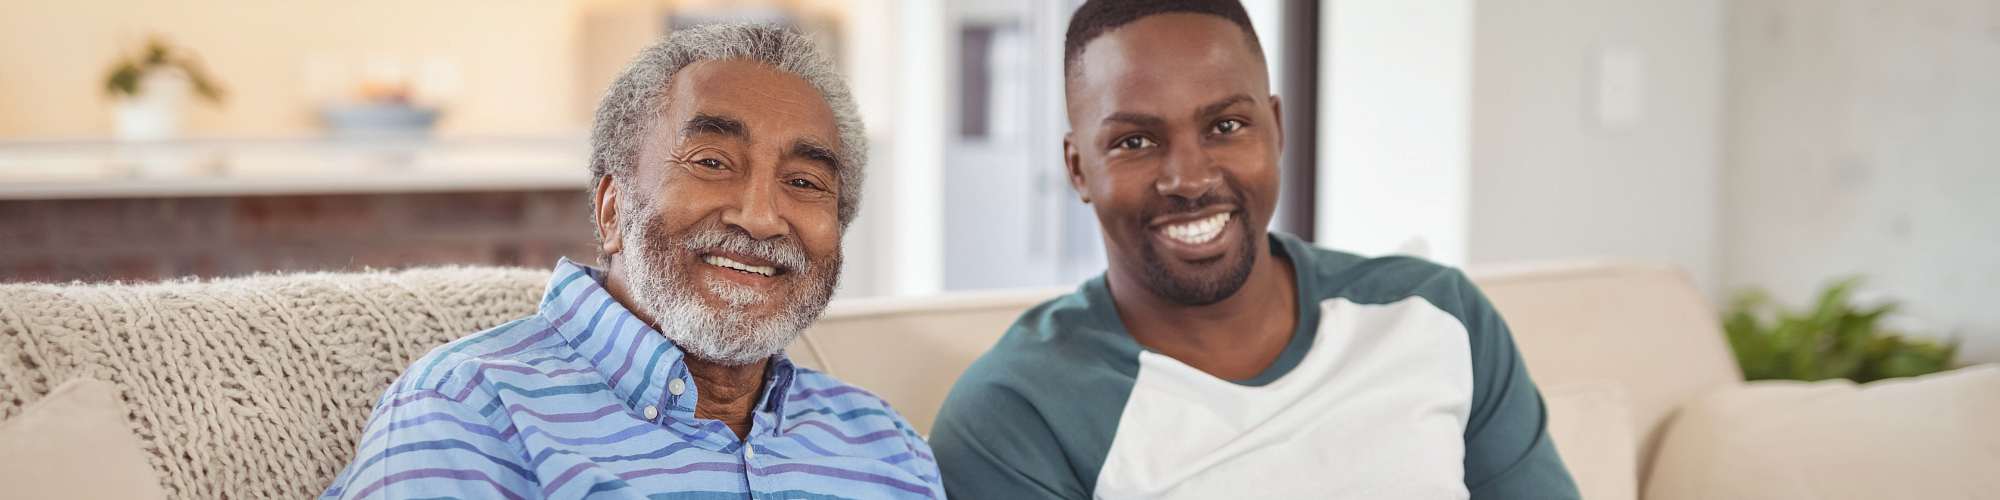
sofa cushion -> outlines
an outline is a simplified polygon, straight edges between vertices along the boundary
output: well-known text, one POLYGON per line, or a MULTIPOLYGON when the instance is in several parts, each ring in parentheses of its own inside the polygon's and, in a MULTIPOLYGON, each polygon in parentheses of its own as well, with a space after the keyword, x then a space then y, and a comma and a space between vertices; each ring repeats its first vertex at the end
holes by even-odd
POLYGON ((1622 385, 1616 381, 1600 379, 1566 382, 1541 387, 1548 416, 1548 432, 1578 488, 1583 500, 1633 500, 1637 498, 1637 455, 1630 400, 1622 385))
POLYGON ((128 423, 128 412, 115 384, 86 378, 64 383, 14 417, 0 424, 0 483, 10 498, 115 499, 123 500, 164 498, 158 481, 128 423))
POLYGON ((1687 406, 1664 439, 1646 492, 1650 500, 1812 499, 1816 500, 1943 499, 1992 498, 2000 489, 2000 365, 1985 365, 1917 378, 1885 380, 1859 386, 1844 380, 1816 382, 1760 381, 1700 397, 1687 406))

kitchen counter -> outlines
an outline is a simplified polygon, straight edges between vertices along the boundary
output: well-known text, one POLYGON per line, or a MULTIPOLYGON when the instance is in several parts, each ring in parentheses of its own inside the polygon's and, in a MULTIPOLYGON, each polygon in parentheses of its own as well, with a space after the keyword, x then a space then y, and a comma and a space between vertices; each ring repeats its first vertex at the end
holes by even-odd
POLYGON ((122 142, 105 139, 0 139, 0 200, 199 197, 469 191, 518 191, 586 188, 588 147, 585 135, 426 138, 420 137, 341 138, 314 136, 244 138, 205 138, 152 142, 122 142))

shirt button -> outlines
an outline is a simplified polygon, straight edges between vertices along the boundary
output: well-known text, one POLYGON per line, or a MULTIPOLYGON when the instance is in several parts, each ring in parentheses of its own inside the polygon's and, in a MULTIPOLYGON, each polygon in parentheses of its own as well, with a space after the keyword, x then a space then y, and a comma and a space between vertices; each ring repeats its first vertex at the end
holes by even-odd
POLYGON ((648 406, 643 409, 643 413, 644 417, 648 420, 652 420, 658 417, 658 409, 654 406, 648 406))
POLYGON ((668 389, 671 394, 677 396, 682 395, 685 391, 685 384, 682 379, 674 378, 668 384, 668 389))
POLYGON ((745 455, 746 459, 754 459, 756 455, 753 448, 746 444, 745 448, 745 455))

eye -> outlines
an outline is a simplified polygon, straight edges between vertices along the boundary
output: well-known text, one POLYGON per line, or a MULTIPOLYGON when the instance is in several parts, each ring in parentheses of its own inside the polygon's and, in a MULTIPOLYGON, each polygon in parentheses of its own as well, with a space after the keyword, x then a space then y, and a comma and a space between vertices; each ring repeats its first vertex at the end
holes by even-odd
POLYGON ((719 160, 711 158, 704 158, 693 161, 696 164, 711 169, 722 169, 726 166, 719 160))
POLYGON ((1116 147, 1126 149, 1136 149, 1157 146, 1157 143, 1151 139, 1144 136, 1135 135, 1126 137, 1118 141, 1116 147))
POLYGON ((1214 130, 1217 134, 1226 134, 1234 132, 1240 129, 1244 125, 1241 121, 1234 119, 1227 119, 1219 122, 1215 125, 1214 130))
POLYGON ((826 190, 812 181, 802 178, 795 178, 785 182, 791 186, 801 188, 822 191, 826 190))

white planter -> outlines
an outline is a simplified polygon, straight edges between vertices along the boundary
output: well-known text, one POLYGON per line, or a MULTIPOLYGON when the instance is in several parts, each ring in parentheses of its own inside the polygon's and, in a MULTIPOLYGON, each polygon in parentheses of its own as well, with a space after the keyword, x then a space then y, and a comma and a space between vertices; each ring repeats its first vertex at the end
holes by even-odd
POLYGON ((116 137, 121 140, 140 141, 170 140, 180 137, 185 125, 185 111, 193 85, 185 74, 177 69, 160 68, 147 71, 139 83, 137 96, 119 96, 113 106, 114 119, 116 126, 116 137))

